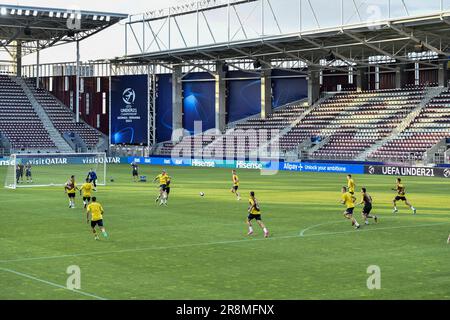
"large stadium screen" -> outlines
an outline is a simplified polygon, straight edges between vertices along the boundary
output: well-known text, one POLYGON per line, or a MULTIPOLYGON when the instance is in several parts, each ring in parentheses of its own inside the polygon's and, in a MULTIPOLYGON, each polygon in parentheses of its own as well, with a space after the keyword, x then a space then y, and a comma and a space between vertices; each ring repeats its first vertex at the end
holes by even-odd
POLYGON ((111 78, 111 127, 110 138, 112 144, 147 144, 148 128, 148 79, 147 75, 133 75, 129 76, 117 76, 111 78))

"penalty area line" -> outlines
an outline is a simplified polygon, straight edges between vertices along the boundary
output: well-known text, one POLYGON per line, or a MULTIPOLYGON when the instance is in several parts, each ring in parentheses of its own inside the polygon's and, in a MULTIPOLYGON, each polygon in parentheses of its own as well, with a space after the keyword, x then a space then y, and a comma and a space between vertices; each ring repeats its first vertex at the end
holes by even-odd
POLYGON ((100 300, 108 300, 108 299, 89 293, 80 290, 74 289, 70 289, 62 285, 45 280, 20 272, 11 269, 0 267, 0 271, 2 271, 10 273, 39 282, 58 288, 67 290, 68 291, 85 296, 93 298, 100 300))
MULTIPOLYGON (((370 229, 351 230, 334 232, 330 232, 307 234, 305 232, 321 225, 330 224, 332 223, 326 223, 309 227, 303 230, 298 234, 267 238, 246 239, 211 242, 186 244, 182 245, 178 245, 157 247, 133 248, 127 249, 95 252, 49 256, 22 258, 6 260, 0 260, 0 263, 9 263, 29 261, 44 260, 81 257, 86 256, 93 256, 126 253, 159 250, 181 249, 183 248, 207 246, 249 243, 257 241, 269 241, 298 238, 299 239, 303 238, 319 236, 336 235, 352 233, 357 234, 363 232, 409 228, 430 227, 450 224, 450 222, 444 222, 440 223, 436 223, 416 225, 406 226, 401 226, 385 227, 370 229)), ((335 223, 342 223, 340 222, 332 222, 335 223)))
POLYGON ((329 224, 331 223, 326 223, 312 226, 301 231, 299 235, 299 237, 311 237, 315 236, 336 235, 350 233, 357 233, 374 231, 385 230, 399 229, 408 228, 431 227, 432 226, 446 225, 450 224, 450 222, 441 222, 443 223, 421 224, 423 225, 401 226, 385 227, 370 229, 349 230, 347 231, 329 232, 317 233, 305 235, 305 232, 314 228, 325 225, 329 224))

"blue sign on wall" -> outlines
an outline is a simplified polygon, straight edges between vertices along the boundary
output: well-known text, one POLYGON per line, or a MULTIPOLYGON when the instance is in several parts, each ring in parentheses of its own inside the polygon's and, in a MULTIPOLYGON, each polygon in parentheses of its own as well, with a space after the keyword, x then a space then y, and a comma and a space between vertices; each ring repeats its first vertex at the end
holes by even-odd
POLYGON ((215 82, 211 75, 207 73, 192 73, 183 79, 187 82, 183 82, 183 127, 191 133, 194 133, 194 125, 195 121, 202 121, 202 132, 215 127, 215 82), (206 81, 194 81, 196 80, 208 80, 206 81))
POLYGON ((161 74, 157 76, 156 95, 156 115, 157 119, 156 124, 156 138, 158 143, 166 141, 171 140, 172 132, 172 118, 173 114, 172 101, 172 74, 161 74))
POLYGON ((260 78, 255 77, 255 74, 242 72, 243 71, 232 71, 228 73, 227 77, 231 79, 237 79, 227 81, 228 90, 227 105, 228 122, 233 122, 261 113, 261 82, 260 78), (256 78, 254 79, 248 79, 250 78, 256 78))
POLYGON ((295 101, 301 100, 307 98, 307 81, 305 77, 293 77, 294 73, 278 70, 274 70, 272 74, 272 80, 273 100, 272 104, 274 109, 276 108, 295 101))
POLYGON ((110 139, 112 144, 147 144, 148 128, 148 80, 147 75, 134 75, 132 76, 119 76, 111 77, 111 106, 110 115, 111 119, 110 130, 110 139))
POLYGON ((277 169, 281 171, 314 172, 336 173, 355 174, 364 174, 364 165, 362 164, 321 163, 316 163, 284 162, 256 161, 214 160, 216 159, 192 159, 170 158, 148 157, 129 157, 128 160, 129 163, 135 162, 139 164, 157 165, 164 166, 188 166, 197 167, 220 168, 252 169, 261 170, 265 169, 270 170, 277 169))

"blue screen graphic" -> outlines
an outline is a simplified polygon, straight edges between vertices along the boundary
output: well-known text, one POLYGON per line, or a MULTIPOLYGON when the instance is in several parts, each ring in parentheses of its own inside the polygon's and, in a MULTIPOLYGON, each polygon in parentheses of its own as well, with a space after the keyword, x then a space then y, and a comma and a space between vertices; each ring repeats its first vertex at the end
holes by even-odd
POLYGON ((148 80, 147 75, 135 75, 131 76, 119 76, 111 77, 111 114, 110 139, 112 144, 147 144, 148 130, 148 80))
POLYGON ((233 71, 228 73, 228 78, 237 80, 230 80, 227 82, 228 88, 227 108, 228 118, 228 122, 233 122, 261 113, 261 80, 255 77, 255 74, 250 74, 239 71, 233 71), (237 78, 243 78, 242 80, 238 80, 237 78), (249 78, 254 78, 256 79, 247 79, 249 78))
POLYGON ((172 74, 161 74, 157 76, 157 86, 156 109, 156 138, 158 143, 171 140, 172 130, 172 74))
POLYGON ((272 80, 273 100, 272 104, 273 108, 276 108, 292 102, 307 98, 307 81, 305 77, 291 77, 297 75, 291 72, 280 70, 274 70, 272 73, 272 80))
POLYGON ((183 125, 184 129, 189 131, 192 135, 194 132, 194 121, 202 121, 202 132, 215 127, 215 82, 211 75, 207 73, 194 73, 185 77, 186 82, 183 83, 183 125), (197 80, 199 79, 205 80, 206 79, 211 81, 188 81, 191 80, 197 80))

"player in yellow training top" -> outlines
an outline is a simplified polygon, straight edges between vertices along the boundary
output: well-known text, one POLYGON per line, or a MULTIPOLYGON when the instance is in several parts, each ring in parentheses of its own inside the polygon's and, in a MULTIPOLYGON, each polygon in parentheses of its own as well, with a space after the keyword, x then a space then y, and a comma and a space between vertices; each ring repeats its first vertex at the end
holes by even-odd
POLYGON ((347 185, 348 191, 353 197, 355 193, 355 184, 354 179, 353 179, 351 174, 348 174, 347 177, 347 185))
POLYGON ((76 190, 78 190, 77 185, 76 187, 75 177, 73 174, 68 181, 66 183, 64 189, 65 189, 65 193, 68 195, 69 199, 69 208, 75 208, 75 204, 74 199, 75 201, 76 190))
POLYGON ((406 194, 405 187, 402 183, 402 182, 401 178, 397 178, 396 188, 391 190, 397 191, 397 195, 396 196, 393 200, 393 203, 394 207, 393 212, 394 214, 398 212, 397 206, 396 205, 397 201, 404 201, 407 206, 409 206, 415 216, 416 212, 416 208, 411 205, 406 198, 406 194))
POLYGON ((353 216, 353 212, 355 207, 354 201, 354 197, 347 191, 347 187, 343 186, 342 189, 342 199, 341 203, 346 206, 346 210, 344 213, 344 217, 352 221, 352 226, 356 227, 355 228, 355 229, 359 229, 360 227, 359 223, 357 221, 353 216))
POLYGON ((104 237, 107 238, 108 236, 103 224, 103 219, 104 211, 102 205, 96 201, 96 197, 92 197, 92 201, 87 207, 86 218, 87 216, 87 222, 88 224, 91 220, 91 226, 93 234, 94 234, 95 240, 99 240, 95 227, 98 225, 104 237), (89 215, 91 215, 91 219, 89 220, 89 215))
POLYGON ((232 170, 232 179, 233 185, 231 189, 231 192, 236 194, 237 199, 238 201, 241 200, 240 195, 240 193, 238 191, 240 182, 239 178, 236 173, 236 170, 232 170))
POLYGON ((252 220, 255 219, 258 225, 263 229, 265 238, 269 237, 269 232, 264 223, 262 222, 261 217, 261 212, 258 201, 255 197, 255 192, 251 191, 253 192, 250 192, 249 205, 248 212, 249 214, 246 222, 249 228, 248 235, 252 235, 254 231, 253 230, 252 220))
POLYGON ((155 199, 156 204, 160 199, 160 205, 164 205, 163 204, 167 206, 167 191, 166 193, 167 184, 169 177, 166 171, 162 169, 162 173, 155 177, 155 178, 153 182, 159 181, 159 196, 155 199))
POLYGON ((80 195, 82 196, 83 200, 84 208, 86 208, 88 204, 89 204, 91 200, 92 192, 94 190, 94 186, 93 183, 91 183, 89 178, 86 178, 85 183, 81 186, 80 191, 80 195))

